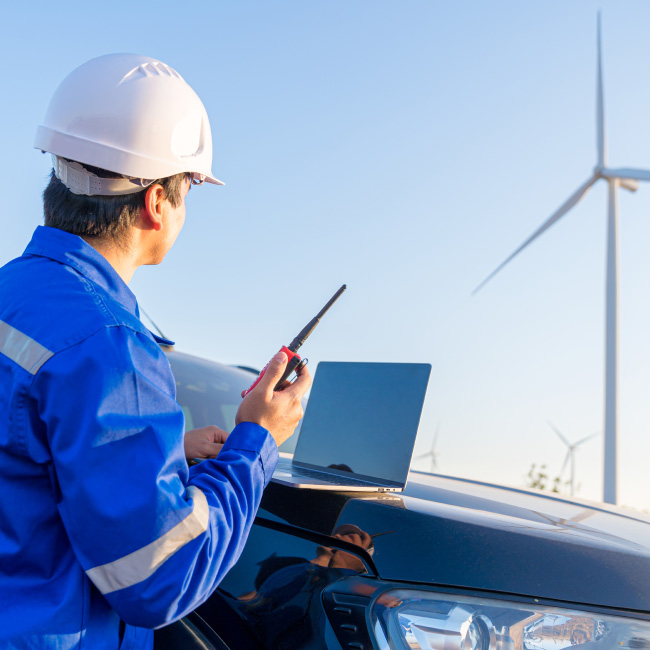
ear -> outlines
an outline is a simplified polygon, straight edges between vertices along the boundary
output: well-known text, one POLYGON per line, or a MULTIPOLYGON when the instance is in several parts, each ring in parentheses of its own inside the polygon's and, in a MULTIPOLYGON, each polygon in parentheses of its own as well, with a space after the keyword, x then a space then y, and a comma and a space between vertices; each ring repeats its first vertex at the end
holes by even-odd
POLYGON ((142 213, 142 217, 146 224, 153 230, 158 231, 162 230, 163 226, 162 218, 163 214, 164 192, 162 185, 155 183, 146 190, 144 206, 142 213))

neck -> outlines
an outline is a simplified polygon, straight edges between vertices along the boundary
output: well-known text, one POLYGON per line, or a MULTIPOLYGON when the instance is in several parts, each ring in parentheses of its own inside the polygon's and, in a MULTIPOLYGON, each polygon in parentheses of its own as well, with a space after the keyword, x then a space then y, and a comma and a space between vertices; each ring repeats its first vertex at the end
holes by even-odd
POLYGON ((83 236, 84 241, 100 253, 109 263, 126 284, 130 282, 136 269, 140 266, 132 249, 130 246, 121 247, 111 240, 107 240, 94 237, 83 236))

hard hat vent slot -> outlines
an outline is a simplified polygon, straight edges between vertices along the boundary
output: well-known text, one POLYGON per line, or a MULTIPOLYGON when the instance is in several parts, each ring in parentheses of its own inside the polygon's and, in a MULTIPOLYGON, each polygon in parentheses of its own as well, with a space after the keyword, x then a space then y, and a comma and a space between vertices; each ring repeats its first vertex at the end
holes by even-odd
POLYGON ((163 76, 171 77, 182 80, 182 77, 174 69, 159 61, 153 61, 144 63, 130 70, 122 79, 120 83, 148 77, 163 76))

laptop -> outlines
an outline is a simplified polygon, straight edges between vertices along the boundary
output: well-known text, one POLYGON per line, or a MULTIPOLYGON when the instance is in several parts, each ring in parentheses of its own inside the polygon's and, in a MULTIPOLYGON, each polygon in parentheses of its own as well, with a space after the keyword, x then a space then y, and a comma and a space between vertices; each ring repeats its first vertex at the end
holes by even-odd
POLYGON ((394 492, 402 491, 406 483, 431 369, 431 364, 409 363, 377 363, 321 362, 317 368, 293 459, 281 458, 273 476, 274 482, 293 487, 324 490, 394 492))

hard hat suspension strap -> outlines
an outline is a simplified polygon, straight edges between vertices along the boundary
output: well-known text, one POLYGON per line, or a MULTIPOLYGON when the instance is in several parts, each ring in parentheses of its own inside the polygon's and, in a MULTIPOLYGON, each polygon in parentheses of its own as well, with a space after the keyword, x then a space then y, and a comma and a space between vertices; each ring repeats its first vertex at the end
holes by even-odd
POLYGON ((104 178, 96 175, 86 169, 79 163, 67 160, 58 156, 52 155, 54 171, 57 178, 74 194, 92 196, 96 195, 109 196, 126 195, 141 191, 153 183, 155 179, 137 179, 123 176, 119 178, 104 178))

